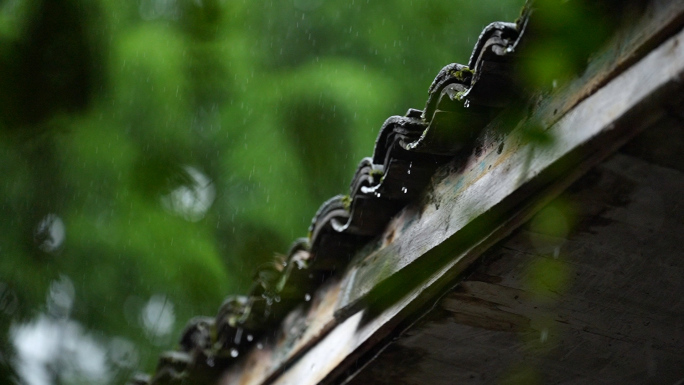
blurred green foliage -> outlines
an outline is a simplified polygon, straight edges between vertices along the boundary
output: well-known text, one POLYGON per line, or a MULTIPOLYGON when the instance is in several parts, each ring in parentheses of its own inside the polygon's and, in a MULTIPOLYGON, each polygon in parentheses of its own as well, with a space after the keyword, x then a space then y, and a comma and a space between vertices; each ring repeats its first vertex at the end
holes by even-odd
POLYGON ((292 239, 306 234, 308 222, 324 199, 345 191, 357 162, 371 153, 377 132, 385 118, 425 104, 427 87, 442 66, 452 62, 465 63, 482 28, 491 21, 516 19, 523 0, 436 1, 210 0, 4 0, 0 2, 0 246, 0 382, 11 382, 27 353, 16 342, 28 330, 37 330, 44 314, 67 337, 65 319, 77 321, 80 338, 104 351, 106 372, 89 372, 55 355, 42 359, 49 383, 117 383, 137 369, 151 371, 161 349, 172 348, 186 320, 197 314, 214 314, 224 295, 246 291, 254 267, 287 247, 292 239))
POLYGON ((581 0, 534 0, 534 11, 529 25, 526 52, 521 61, 521 77, 525 84, 538 88, 556 88, 585 70, 590 58, 603 44, 622 18, 623 11, 638 1, 605 0, 601 1, 581 0))

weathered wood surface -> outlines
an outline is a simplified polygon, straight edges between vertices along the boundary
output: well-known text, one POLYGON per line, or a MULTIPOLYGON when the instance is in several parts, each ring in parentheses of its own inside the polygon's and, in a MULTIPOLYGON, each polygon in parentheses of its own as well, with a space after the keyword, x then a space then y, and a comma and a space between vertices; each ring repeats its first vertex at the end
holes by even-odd
POLYGON ((658 1, 626 2, 628 9, 621 26, 603 49, 593 55, 584 73, 564 86, 558 93, 568 95, 567 97, 549 97, 542 102, 538 111, 543 126, 550 126, 576 105, 623 71, 679 30, 684 26, 684 1, 656 0, 658 1), (639 17, 633 17, 636 12, 639 17))
POLYGON ((285 363, 294 359, 302 352, 310 348, 337 325, 334 312, 340 290, 340 281, 336 279, 329 279, 312 298, 310 306, 306 309, 298 307, 285 319, 279 331, 256 344, 257 349, 250 351, 244 359, 225 373, 221 381, 222 384, 265 384, 286 370, 285 363))
POLYGON ((555 140, 552 146, 540 146, 517 134, 521 127, 501 139, 494 137, 486 143, 482 153, 471 157, 463 173, 450 173, 432 188, 429 202, 420 208, 408 208, 389 225, 384 237, 392 241, 351 268, 343 285, 345 292, 339 308, 354 307, 382 282, 456 235, 475 219, 490 211, 511 197, 520 187, 535 181, 539 175, 563 158, 574 166, 587 167, 613 151, 616 145, 621 145, 640 128, 660 118, 665 112, 659 105, 665 102, 662 97, 670 97, 684 75, 684 48, 680 42, 684 36, 681 32, 581 103, 546 131, 555 140))
MULTIPOLYGON (((560 198, 564 206, 574 208, 576 225, 568 236, 539 242, 540 234, 527 228, 517 231, 503 243, 484 254, 482 264, 452 292, 445 296, 420 324, 412 328, 383 352, 352 380, 350 384, 489 384, 512 383, 623 384, 680 384, 684 379, 684 251, 680 239, 684 231, 684 172, 659 166, 631 156, 618 154, 583 178, 560 198), (544 266, 546 275, 539 275, 538 266, 544 266)), ((681 132, 670 140, 683 145, 684 137, 681 132)), ((660 130, 659 124, 648 130, 660 130)))
POLYGON ((679 91, 684 62, 684 54, 679 34, 578 105, 548 130, 556 139, 554 147, 539 149, 514 132, 508 135, 491 135, 484 139, 484 146, 457 170, 446 168, 422 204, 407 208, 389 227, 379 250, 359 261, 343 277, 343 281, 331 281, 315 296, 311 308, 292 313, 275 337, 260 344, 263 348, 250 351, 241 363, 228 370, 221 384, 257 384, 266 382, 300 384, 331 381, 355 359, 367 353, 373 345, 387 337, 421 306, 436 295, 485 250, 527 219, 538 206, 557 193, 645 125, 660 118, 664 113, 660 105, 663 97, 679 91), (472 244, 454 242, 455 234, 468 232, 466 226, 475 218, 498 210, 497 215, 504 213, 510 216, 489 229, 485 239, 470 239, 472 244), (567 178, 549 186, 544 183, 528 188, 541 175, 545 175, 559 159, 579 165, 567 178), (393 289, 390 278, 394 276, 402 278, 401 271, 409 271, 410 285, 389 303, 359 311, 372 300, 382 299, 383 290, 393 289), (542 193, 541 201, 526 198, 534 191, 542 193), (643 108, 652 108, 652 113, 644 114, 643 108), (335 309, 342 318, 334 318, 335 309), (513 200, 500 204, 513 195, 513 200), (416 263, 419 259, 430 263, 416 263))

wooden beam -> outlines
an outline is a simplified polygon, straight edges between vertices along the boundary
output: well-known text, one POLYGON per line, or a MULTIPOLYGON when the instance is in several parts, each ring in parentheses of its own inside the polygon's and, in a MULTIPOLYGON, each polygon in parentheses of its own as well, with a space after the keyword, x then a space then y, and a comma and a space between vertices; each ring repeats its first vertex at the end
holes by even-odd
MULTIPOLYGON (((566 236, 550 237, 540 234, 537 226, 516 230, 513 235, 485 252, 477 266, 418 323, 400 336, 352 380, 350 384, 478 384, 507 383, 522 367, 544 383, 644 383, 675 384, 684 377, 684 299, 678 294, 684 291, 684 253, 679 240, 684 231, 684 209, 680 192, 684 190, 684 173, 674 168, 661 167, 624 153, 624 147, 572 185, 551 208, 566 207, 566 219, 573 223, 566 236)), ((667 121, 659 121, 629 143, 639 143, 651 133, 667 130, 667 121)), ((684 145, 684 130, 679 122, 677 134, 661 139, 684 145)), ((657 153, 666 142, 659 142, 647 151, 657 153)))
MULTIPOLYGON (((545 129, 554 139, 553 146, 541 147, 532 142, 524 133, 529 126, 544 120, 527 121, 506 135, 501 134, 504 121, 498 121, 488 127, 480 148, 463 164, 453 164, 443 169, 421 203, 406 208, 388 227, 376 249, 354 262, 340 280, 331 280, 314 298, 315 303, 307 310, 298 309, 282 325, 279 338, 266 341, 225 374, 221 384, 257 384, 267 382, 287 384, 311 384, 333 380, 352 362, 390 334, 419 308, 439 294, 486 249, 526 220, 542 205, 648 124, 661 117, 663 99, 682 92, 681 80, 684 75, 684 33, 680 32, 598 90, 578 103, 552 126, 545 129)), ((572 98, 572 93, 558 98, 572 98)))
POLYGON ((622 24, 605 46, 593 55, 584 72, 564 86, 560 93, 565 97, 549 97, 542 101, 536 112, 544 127, 550 126, 578 104, 643 57, 681 29, 684 25, 684 2, 678 1, 657 0, 644 2, 625 2, 626 16, 621 20, 622 24))
POLYGON ((680 32, 641 61, 579 104, 545 132, 554 140, 551 146, 541 146, 525 137, 524 132, 534 121, 528 121, 503 137, 496 134, 503 130, 495 124, 487 128, 492 139, 484 143, 485 150, 470 157, 463 173, 450 173, 432 187, 429 201, 424 206, 407 208, 391 223, 384 235, 390 242, 354 265, 345 277, 344 292, 337 311, 343 312, 359 308, 359 302, 376 290, 381 290, 382 283, 432 251, 441 252, 438 247, 451 242, 458 248, 458 237, 478 218, 486 214, 504 215, 520 202, 532 195, 525 187, 534 186, 533 190, 548 183, 547 177, 558 172, 555 168, 590 168, 625 142, 641 128, 659 118, 664 113, 658 106, 664 98, 679 90, 684 70, 684 49, 680 43, 684 34, 680 32))

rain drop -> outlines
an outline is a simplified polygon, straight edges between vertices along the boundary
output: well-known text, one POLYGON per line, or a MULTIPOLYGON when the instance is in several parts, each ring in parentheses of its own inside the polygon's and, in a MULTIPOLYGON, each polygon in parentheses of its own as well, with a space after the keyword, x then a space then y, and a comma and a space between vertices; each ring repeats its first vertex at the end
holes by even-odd
POLYGON ((231 348, 230 351, 230 356, 234 358, 236 358, 239 354, 238 350, 235 348, 231 348))
POLYGON ((468 100, 466 100, 464 104, 465 109, 466 108, 469 108, 470 106, 470 101, 468 100))
POLYGON ((258 343, 257 345, 257 349, 261 350, 263 349, 263 345, 262 343, 258 343))
POLYGON ((253 340, 253 336, 250 334, 249 333, 246 337, 247 341, 250 342, 253 340))
POLYGON ((305 301, 307 302, 311 300, 311 295, 307 293, 306 295, 305 293, 305 301))

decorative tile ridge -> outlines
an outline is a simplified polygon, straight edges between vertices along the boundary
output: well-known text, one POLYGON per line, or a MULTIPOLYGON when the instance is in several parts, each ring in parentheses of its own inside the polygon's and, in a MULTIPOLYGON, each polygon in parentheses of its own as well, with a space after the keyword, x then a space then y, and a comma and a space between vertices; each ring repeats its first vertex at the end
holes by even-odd
POLYGON ((428 90, 428 96, 424 110, 409 109, 404 116, 392 116, 384 122, 379 132, 372 157, 362 159, 352 179, 348 195, 338 195, 324 202, 313 218, 307 238, 296 239, 287 253, 258 268, 248 295, 236 295, 227 297, 215 317, 196 317, 190 320, 182 334, 178 350, 162 354, 154 375, 136 375, 128 384, 154 384, 211 383, 261 338, 269 335, 292 309, 311 300, 314 291, 328 278, 342 271, 361 248, 382 233, 392 217, 421 194, 438 168, 463 151, 469 151, 480 132, 517 94, 513 68, 514 60, 528 13, 523 13, 517 24, 498 22, 488 25, 481 34, 470 58, 469 65, 449 64, 438 73, 428 90))

